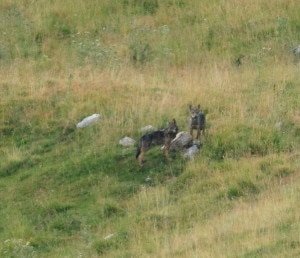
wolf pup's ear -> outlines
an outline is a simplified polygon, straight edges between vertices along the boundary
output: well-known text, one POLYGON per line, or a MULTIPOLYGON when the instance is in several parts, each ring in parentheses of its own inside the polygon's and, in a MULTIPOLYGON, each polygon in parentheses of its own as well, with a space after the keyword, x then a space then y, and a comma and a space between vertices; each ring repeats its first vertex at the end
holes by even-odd
POLYGON ((192 109, 192 105, 190 103, 189 108, 190 111, 192 109))
POLYGON ((200 109, 200 104, 198 104, 198 108, 200 109))
POLYGON ((174 117, 173 120, 172 120, 175 125, 176 123, 176 121, 174 117))

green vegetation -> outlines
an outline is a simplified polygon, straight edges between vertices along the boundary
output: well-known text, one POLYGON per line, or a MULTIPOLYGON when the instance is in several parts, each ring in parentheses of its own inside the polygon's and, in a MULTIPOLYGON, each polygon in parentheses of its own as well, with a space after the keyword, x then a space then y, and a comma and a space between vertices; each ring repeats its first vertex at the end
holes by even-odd
POLYGON ((300 212, 298 202, 300 195, 300 143, 299 58, 293 56, 292 48, 300 44, 300 20, 297 0, 268 1, 264 0, 245 1, 147 0, 60 1, 2 0, 0 4, 0 213, 0 257, 296 257, 300 255, 300 212), (145 154, 146 164, 140 169, 135 159, 135 148, 125 148, 117 144, 125 135, 138 140, 141 135, 140 128, 149 124, 162 129, 171 118, 176 118, 181 131, 188 130, 188 104, 200 104, 207 114, 207 133, 202 139, 203 147, 194 160, 184 160, 179 153, 172 154, 171 162, 165 159, 158 146, 145 154), (76 128, 76 122, 93 113, 101 113, 101 122, 82 129, 76 128))

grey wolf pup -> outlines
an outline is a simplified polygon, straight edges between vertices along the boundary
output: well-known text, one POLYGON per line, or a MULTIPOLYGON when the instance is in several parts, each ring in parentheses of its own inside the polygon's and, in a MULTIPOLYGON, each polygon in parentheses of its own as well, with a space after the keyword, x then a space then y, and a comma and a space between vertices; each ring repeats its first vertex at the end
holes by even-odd
POLYGON ((143 157, 146 151, 150 149, 152 147, 156 145, 164 145, 163 149, 164 153, 164 154, 168 159, 169 150, 171 141, 175 138, 178 131, 178 129, 175 118, 174 120, 170 121, 167 128, 162 130, 158 130, 153 132, 150 132, 142 136, 139 141, 136 154, 136 158, 138 161, 139 165, 142 165, 143 161, 143 157))
POLYGON ((197 130, 196 140, 197 138, 198 140, 202 131, 203 135, 205 133, 206 125, 206 119, 205 115, 201 110, 199 104, 197 107, 193 107, 192 105, 189 106, 190 116, 190 133, 192 136, 193 138, 193 130, 197 130))

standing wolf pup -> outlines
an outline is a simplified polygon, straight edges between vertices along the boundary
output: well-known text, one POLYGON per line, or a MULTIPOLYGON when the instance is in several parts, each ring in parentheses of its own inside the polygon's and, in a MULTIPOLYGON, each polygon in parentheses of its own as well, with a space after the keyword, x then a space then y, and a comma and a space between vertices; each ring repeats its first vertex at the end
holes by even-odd
POLYGON ((168 158, 170 143, 176 136, 178 129, 175 118, 174 120, 170 121, 167 128, 163 130, 160 130, 148 133, 142 136, 139 141, 137 150, 136 154, 136 158, 138 161, 139 165, 142 165, 144 153, 152 147, 156 145, 160 145, 163 144, 164 146, 164 155, 168 158))
POLYGON ((196 140, 197 139, 198 140, 202 131, 203 135, 205 133, 206 123, 206 119, 205 115, 201 110, 199 104, 197 107, 193 107, 192 105, 189 106, 190 116, 190 133, 192 136, 193 138, 193 130, 197 130, 196 140))

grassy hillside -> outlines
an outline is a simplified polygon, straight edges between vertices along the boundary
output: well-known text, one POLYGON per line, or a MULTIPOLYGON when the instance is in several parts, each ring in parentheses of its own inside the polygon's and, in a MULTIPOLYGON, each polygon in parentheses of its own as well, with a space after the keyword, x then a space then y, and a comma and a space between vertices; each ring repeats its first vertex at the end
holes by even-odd
POLYGON ((298 0, 211 1, 179 0, 28 1, 1 0, 0 5, 0 209, 0 257, 298 257, 300 253, 300 212, 298 202, 300 195, 300 97, 299 57, 292 54, 292 48, 300 44, 300 24, 298 0), (128 136, 138 141, 141 136, 140 128, 149 124, 162 129, 170 119, 176 119, 181 131, 188 130, 188 104, 201 104, 207 115, 207 135, 201 139, 204 146, 194 160, 184 160, 179 153, 173 154, 171 162, 164 158, 159 147, 151 149, 144 157, 148 160, 142 168, 137 165, 134 147, 124 148, 118 144, 121 138, 128 136), (101 114, 100 123, 79 130, 75 124, 93 113, 101 114))

